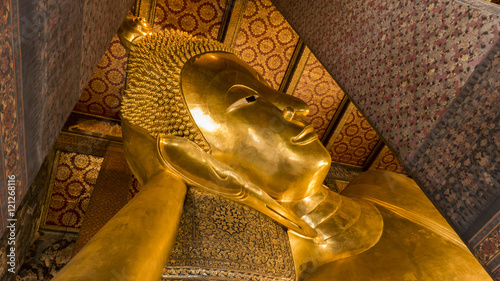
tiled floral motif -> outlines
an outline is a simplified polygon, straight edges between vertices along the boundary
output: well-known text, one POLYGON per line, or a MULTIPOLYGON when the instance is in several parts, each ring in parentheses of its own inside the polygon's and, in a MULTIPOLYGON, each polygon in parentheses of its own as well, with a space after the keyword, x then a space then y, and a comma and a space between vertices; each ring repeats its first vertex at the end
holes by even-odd
POLYGON ((128 59, 128 53, 121 44, 116 34, 108 48, 103 56, 90 80, 81 95, 73 111, 96 115, 115 119, 119 119, 119 114, 121 99, 125 85, 126 70, 126 66, 128 59))
POLYGON ((398 173, 406 174, 407 172, 390 149, 386 146, 384 146, 380 152, 380 156, 378 161, 374 162, 372 166, 368 169, 387 170, 392 171, 398 173))
POLYGON ((266 79, 270 86, 276 89, 279 88, 298 40, 298 36, 269 0, 248 0, 239 32, 235 44, 235 48, 241 55, 242 59, 250 65, 266 79))
POLYGON ((89 155, 74 153, 70 153, 61 151, 57 168, 55 172, 47 215, 44 223, 49 226, 79 228, 81 227, 89 201, 103 161, 103 157, 98 157, 89 155))
POLYGON ((211 1, 205 0, 198 1, 188 0, 157 0, 156 13, 154 23, 155 27, 158 27, 162 29, 175 29, 184 31, 192 35, 217 40, 218 32, 220 27, 226 1, 220 0, 211 1))
POLYGON ((373 149, 379 140, 379 137, 359 111, 355 108, 350 114, 345 124, 333 145, 330 151, 332 157, 332 161, 347 164, 358 166, 362 166, 373 149))
POLYGON ((312 124, 320 139, 321 139, 340 104, 345 94, 324 68, 314 55, 311 54, 303 71, 301 77, 293 95, 305 101, 310 106, 310 112, 306 119, 306 121, 312 124))

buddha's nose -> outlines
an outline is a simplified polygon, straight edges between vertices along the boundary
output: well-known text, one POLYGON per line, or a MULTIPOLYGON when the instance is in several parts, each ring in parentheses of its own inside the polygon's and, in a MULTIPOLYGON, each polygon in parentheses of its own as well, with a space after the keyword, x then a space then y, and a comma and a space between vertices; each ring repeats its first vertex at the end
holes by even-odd
POLYGON ((295 118, 300 117, 306 117, 309 113, 309 106, 302 100, 293 96, 276 91, 270 98, 272 103, 277 107, 282 110, 285 118, 286 119, 290 118, 290 120, 295 117, 295 118), (291 113, 293 110, 293 114, 291 113))

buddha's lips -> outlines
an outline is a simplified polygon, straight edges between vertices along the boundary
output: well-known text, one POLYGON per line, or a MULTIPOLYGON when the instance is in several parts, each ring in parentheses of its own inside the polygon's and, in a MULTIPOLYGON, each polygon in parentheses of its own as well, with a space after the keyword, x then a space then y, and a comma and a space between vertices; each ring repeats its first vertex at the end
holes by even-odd
POLYGON ((310 143, 317 139, 318 135, 314 132, 314 128, 310 125, 308 125, 296 136, 292 138, 291 139, 292 144, 299 145, 305 145, 310 143))

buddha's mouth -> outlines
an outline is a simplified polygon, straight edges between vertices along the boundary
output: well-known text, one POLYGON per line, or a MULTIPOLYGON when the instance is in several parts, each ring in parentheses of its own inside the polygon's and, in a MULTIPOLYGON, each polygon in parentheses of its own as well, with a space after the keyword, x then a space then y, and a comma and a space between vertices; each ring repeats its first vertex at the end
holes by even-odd
POLYGON ((310 125, 308 125, 296 136, 292 138, 291 139, 292 144, 297 145, 305 145, 310 143, 314 141, 319 138, 315 132, 314 133, 314 128, 310 125))

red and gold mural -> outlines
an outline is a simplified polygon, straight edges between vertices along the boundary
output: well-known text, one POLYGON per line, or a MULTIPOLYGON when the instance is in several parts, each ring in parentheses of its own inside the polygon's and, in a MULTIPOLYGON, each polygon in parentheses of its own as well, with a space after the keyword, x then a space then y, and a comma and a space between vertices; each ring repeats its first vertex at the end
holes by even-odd
POLYGON ((258 71, 264 77, 271 87, 278 89, 284 76, 290 60, 299 38, 291 27, 273 5, 270 0, 249 0, 247 3, 240 29, 236 41, 235 48, 241 55, 242 59, 258 71))

